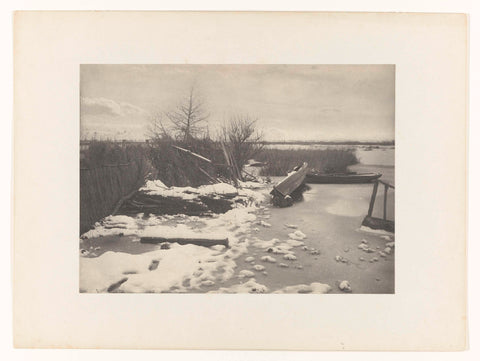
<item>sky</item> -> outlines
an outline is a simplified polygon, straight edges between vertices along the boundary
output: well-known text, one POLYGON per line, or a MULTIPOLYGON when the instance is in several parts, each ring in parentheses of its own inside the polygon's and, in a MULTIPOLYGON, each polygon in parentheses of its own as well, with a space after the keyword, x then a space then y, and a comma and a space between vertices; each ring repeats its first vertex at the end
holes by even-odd
POLYGON ((146 138, 152 119, 161 114, 175 109, 185 98, 192 87, 209 115, 208 126, 211 135, 232 116, 247 116, 258 119, 257 126, 263 133, 266 141, 340 141, 344 140, 367 141, 394 140, 395 92, 395 65, 80 65, 80 114, 81 138, 142 140, 146 138))

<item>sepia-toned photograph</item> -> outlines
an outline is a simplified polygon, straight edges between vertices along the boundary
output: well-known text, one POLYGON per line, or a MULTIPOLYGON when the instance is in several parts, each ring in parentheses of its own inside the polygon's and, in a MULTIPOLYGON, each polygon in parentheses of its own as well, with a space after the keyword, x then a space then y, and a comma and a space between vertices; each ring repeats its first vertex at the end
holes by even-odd
POLYGON ((63 348, 135 350, 217 350, 222 358, 223 350, 328 351, 461 351, 469 348, 467 293, 468 147, 468 95, 469 15, 460 13, 204 11, 20 11, 14 15, 14 159, 12 193, 12 239, 13 345, 20 348, 63 348))
POLYGON ((80 65, 80 202, 79 285, 81 293, 294 293, 395 294, 395 65, 80 65))

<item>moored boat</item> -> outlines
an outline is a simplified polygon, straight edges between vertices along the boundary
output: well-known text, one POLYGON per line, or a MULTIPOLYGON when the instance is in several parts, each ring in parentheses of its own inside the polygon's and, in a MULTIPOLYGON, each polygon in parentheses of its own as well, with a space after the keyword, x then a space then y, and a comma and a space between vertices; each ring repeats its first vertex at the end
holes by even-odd
POLYGON ((317 173, 307 173, 305 179, 305 183, 326 184, 350 184, 369 183, 381 177, 383 175, 379 173, 333 173, 329 174, 317 173))
POLYGON ((307 169, 308 164, 304 162, 303 164, 297 167, 291 172, 280 182, 275 186, 271 192, 273 196, 273 204, 280 207, 284 207, 292 205, 293 201, 292 196, 294 196, 296 192, 301 192, 305 185, 305 180, 307 169))

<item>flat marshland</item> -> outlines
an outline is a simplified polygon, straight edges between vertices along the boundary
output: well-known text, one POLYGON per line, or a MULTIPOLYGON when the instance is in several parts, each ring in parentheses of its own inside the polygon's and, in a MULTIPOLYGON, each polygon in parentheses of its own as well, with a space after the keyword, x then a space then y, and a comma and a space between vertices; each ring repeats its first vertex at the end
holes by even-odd
MULTIPOLYGON (((175 183, 172 174, 176 167, 191 167, 184 174, 183 182, 190 182, 188 174, 196 165, 170 160, 167 151, 157 155, 166 165, 152 177, 163 181, 147 182, 143 189, 153 194, 173 194, 177 197, 195 201, 206 194, 220 195, 228 193, 238 206, 222 214, 214 214, 210 217, 187 216, 183 214, 169 215, 118 215, 105 218, 91 230, 83 234, 80 244, 80 292, 167 292, 200 293, 206 292, 247 293, 341 293, 340 286, 347 280, 353 293, 395 293, 394 266, 395 261, 394 234, 370 232, 361 228, 361 222, 368 209, 373 184, 345 185, 326 185, 314 184, 303 196, 303 200, 288 208, 275 208, 271 206, 269 193, 273 185, 301 162, 308 162, 311 169, 341 171, 349 170, 381 172, 384 180, 394 184, 394 149, 389 146, 371 150, 364 147, 346 146, 318 149, 283 149, 267 148, 253 158, 266 164, 261 174, 271 176, 273 184, 264 182, 249 182, 241 184, 238 189, 224 183, 193 187, 175 183), (172 244, 169 248, 138 242, 145 235, 216 237, 227 237, 231 247, 218 246, 208 247, 172 244)), ((373 215, 382 217, 383 192, 378 193, 373 215)), ((388 219, 394 217, 394 190, 387 201, 388 219)), ((198 154, 208 157, 215 153, 206 154, 197 149, 198 154)))

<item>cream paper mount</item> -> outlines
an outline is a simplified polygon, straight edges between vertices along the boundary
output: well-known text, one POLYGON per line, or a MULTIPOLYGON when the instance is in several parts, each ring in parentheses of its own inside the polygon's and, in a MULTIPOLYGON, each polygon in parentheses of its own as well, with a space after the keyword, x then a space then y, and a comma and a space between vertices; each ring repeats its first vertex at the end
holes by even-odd
POLYGON ((467 16, 460 14, 356 13, 180 12, 47 12, 16 12, 14 23, 15 82, 14 127, 14 339, 16 347, 59 348, 345 350, 463 350, 466 346, 466 192, 467 16), (395 294, 260 295, 240 294, 79 294, 79 263, 78 250, 79 208, 80 68, 82 64, 390 64, 395 66, 395 239, 395 294))

